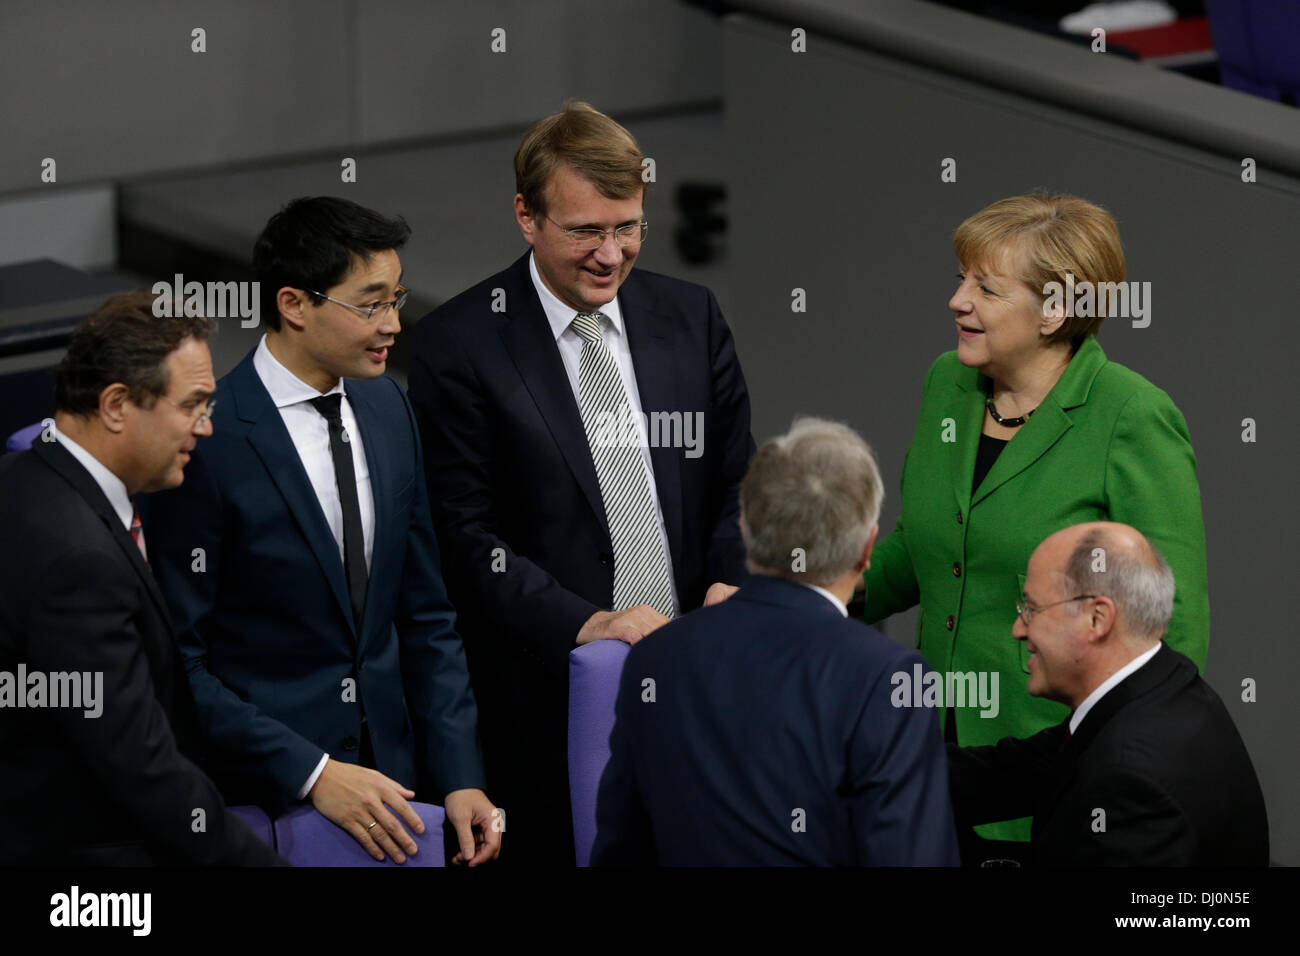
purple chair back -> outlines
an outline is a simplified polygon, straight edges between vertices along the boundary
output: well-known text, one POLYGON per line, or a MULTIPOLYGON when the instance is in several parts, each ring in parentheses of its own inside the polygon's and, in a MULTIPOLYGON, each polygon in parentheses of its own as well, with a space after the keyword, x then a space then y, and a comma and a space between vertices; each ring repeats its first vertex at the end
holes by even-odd
MULTIPOLYGON (((274 821, 275 846, 279 854, 294 866, 319 867, 356 867, 381 865, 366 853, 351 835, 322 815, 311 804, 302 804, 292 808, 274 821)), ((419 853, 408 857, 403 867, 443 867, 445 863, 443 837, 444 809, 440 807, 424 803, 411 802, 411 806, 425 824, 425 833, 411 835, 418 847, 419 853)), ((384 864, 392 865, 389 859, 384 864)))
POLYGON ((568 764, 577 866, 584 867, 588 865, 596 833, 596 803, 600 777, 610 757, 609 741, 615 718, 615 704, 623 665, 630 647, 620 640, 597 640, 574 649, 569 656, 569 677, 568 764))
POLYGON ((264 843, 274 848, 275 842, 272 823, 269 817, 260 807, 252 805, 227 807, 231 814, 239 818, 251 828, 256 836, 264 843))
POLYGON ((5 453, 13 453, 29 449, 42 432, 44 422, 37 422, 16 431, 7 438, 5 446, 5 453))

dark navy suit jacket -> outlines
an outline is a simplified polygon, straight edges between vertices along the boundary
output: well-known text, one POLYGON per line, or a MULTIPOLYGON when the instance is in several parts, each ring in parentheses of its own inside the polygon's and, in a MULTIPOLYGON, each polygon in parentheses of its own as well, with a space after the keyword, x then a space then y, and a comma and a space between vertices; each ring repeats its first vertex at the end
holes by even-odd
POLYGON ((694 612, 650 634, 631 649, 622 674, 608 764, 599 789, 593 865, 958 865, 958 850, 949 801, 946 758, 934 709, 892 706, 893 674, 912 674, 924 659, 856 620, 844 617, 826 598, 805 586, 773 577, 753 576, 727 602, 694 612))
MULTIPOLYGON (((610 608, 614 572, 609 533, 594 464, 573 391, 523 256, 508 268, 448 302, 421 321, 418 332, 409 392, 422 428, 435 520, 446 550, 457 557, 456 567, 447 569, 457 607, 465 615, 521 642, 523 651, 566 678, 569 654, 581 625, 597 610, 610 608), (493 548, 503 548, 504 561, 494 567, 493 548)), ((717 580, 738 584, 744 577, 744 550, 738 527, 738 487, 753 451, 748 395, 730 332, 708 288, 634 268, 618 292, 643 410, 705 414, 702 455, 687 458, 684 448, 651 447, 650 452, 682 610, 700 606, 708 586, 717 580)))
POLYGON ((294 797, 326 751, 340 761, 357 762, 362 703, 378 770, 438 804, 450 790, 485 786, 475 733, 476 711, 454 613, 443 586, 437 542, 430 520, 419 437, 410 405, 393 379, 345 380, 345 390, 359 425, 370 471, 376 516, 371 568, 361 631, 354 626, 341 555, 291 438, 256 370, 250 355, 218 383, 213 436, 199 442, 180 488, 153 496, 147 529, 158 579, 171 608, 205 735, 214 749, 213 774, 232 799, 279 807, 294 797))
MULTIPOLYGON (((554 864, 573 860, 566 760, 568 657, 582 624, 598 610, 610 610, 614 569, 611 542, 592 455, 569 380, 523 255, 515 263, 444 304, 420 322, 408 389, 421 426, 435 526, 447 557, 447 581, 470 656, 494 796, 511 812, 512 858, 554 864)), ((618 292, 643 411, 703 415, 702 454, 690 458, 682 447, 650 447, 658 498, 663 512, 680 608, 698 608, 709 585, 718 580, 738 585, 744 578, 744 550, 738 527, 738 488, 753 450, 748 393, 730 332, 712 293, 704 287, 634 267, 618 292)))

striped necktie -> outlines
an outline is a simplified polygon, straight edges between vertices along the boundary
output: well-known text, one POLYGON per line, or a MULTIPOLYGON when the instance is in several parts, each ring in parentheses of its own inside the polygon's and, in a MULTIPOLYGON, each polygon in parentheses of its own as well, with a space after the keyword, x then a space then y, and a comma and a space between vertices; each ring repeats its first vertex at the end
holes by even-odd
POLYGON ((651 494, 638 440, 627 440, 638 434, 630 426, 630 406, 615 358, 601 340, 602 312, 576 314, 571 326, 583 342, 579 368, 580 412, 594 463, 611 538, 614 560, 613 611, 623 610, 639 604, 648 604, 670 618, 673 613, 673 597, 667 557, 659 531, 656 506, 651 494))

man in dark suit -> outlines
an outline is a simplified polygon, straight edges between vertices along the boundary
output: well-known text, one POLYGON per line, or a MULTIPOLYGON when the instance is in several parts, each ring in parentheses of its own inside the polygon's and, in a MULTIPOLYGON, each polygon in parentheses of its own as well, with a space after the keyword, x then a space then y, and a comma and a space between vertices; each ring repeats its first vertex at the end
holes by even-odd
POLYGON ((206 318, 154 316, 154 294, 142 292, 116 296, 76 330, 56 371, 56 415, 31 450, 0 458, 0 522, 7 542, 0 556, 0 865, 109 865, 188 864, 262 865, 284 862, 226 809, 217 788, 198 767, 200 739, 190 690, 163 599, 150 573, 131 494, 178 486, 197 437, 211 433, 209 400, 214 390, 206 318))
POLYGON ((909 680, 925 670, 921 657, 847 615, 846 605, 870 560, 883 490, 873 454, 859 436, 844 425, 806 418, 759 450, 741 487, 742 523, 752 577, 726 602, 696 611, 658 630, 630 650, 621 676, 609 762, 601 779, 592 865, 956 865, 958 856, 948 796, 944 754, 935 711, 896 693, 900 675, 909 680))
POLYGON ((1007 738, 992 746, 949 749, 952 796, 959 823, 974 824, 1033 815, 1032 851, 1039 866, 1267 866, 1268 826, 1262 793, 1248 753, 1219 696, 1199 677, 1195 663, 1162 642, 1173 606, 1174 578, 1162 556, 1138 531, 1126 525, 1098 522, 1069 527, 1048 537, 1032 554, 1012 635, 1028 642, 1030 694, 1060 701, 1073 710, 1068 721, 1025 739, 1007 738))
POLYGON ((499 853, 501 831, 485 793, 476 737, 476 708, 451 607, 442 582, 438 546, 430 521, 416 421, 398 384, 383 375, 406 295, 398 252, 410 228, 346 200, 323 197, 293 201, 270 220, 255 246, 254 260, 268 332, 257 347, 217 385, 216 434, 194 453, 190 482, 153 502, 159 579, 172 607, 205 733, 215 750, 214 773, 226 793, 279 810, 293 799, 305 799, 355 838, 375 858, 402 862, 417 848, 405 826, 423 833, 423 823, 409 804, 415 786, 431 802, 442 803, 460 844, 454 862, 478 865, 499 853))
POLYGON ((489 778, 507 813, 514 862, 556 866, 575 862, 566 763, 568 654, 576 645, 599 639, 637 640, 682 611, 701 606, 711 585, 743 579, 743 550, 737 526, 737 488, 752 450, 747 391, 728 328, 709 289, 633 268, 646 234, 642 153, 626 129, 584 103, 575 103, 528 130, 516 155, 515 218, 531 250, 511 266, 440 306, 419 324, 409 391, 422 431, 435 525, 448 556, 446 581, 458 611, 481 708, 489 778))

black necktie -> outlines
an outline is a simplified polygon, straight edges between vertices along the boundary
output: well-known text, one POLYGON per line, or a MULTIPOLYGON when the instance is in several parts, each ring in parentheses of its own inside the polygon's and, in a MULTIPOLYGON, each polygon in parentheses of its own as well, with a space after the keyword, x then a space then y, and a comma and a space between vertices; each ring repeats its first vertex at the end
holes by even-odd
POLYGON ((343 518, 344 564, 356 629, 360 632, 367 588, 368 573, 365 560, 364 539, 351 445, 344 430, 340 410, 342 394, 336 393, 309 400, 316 410, 326 418, 329 430, 330 446, 343 518))

